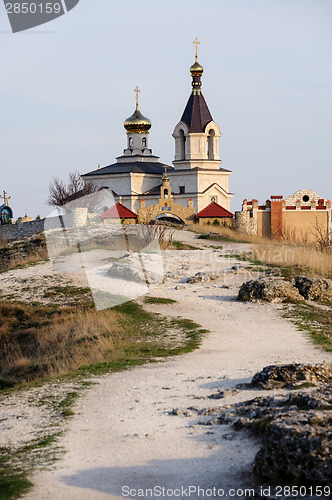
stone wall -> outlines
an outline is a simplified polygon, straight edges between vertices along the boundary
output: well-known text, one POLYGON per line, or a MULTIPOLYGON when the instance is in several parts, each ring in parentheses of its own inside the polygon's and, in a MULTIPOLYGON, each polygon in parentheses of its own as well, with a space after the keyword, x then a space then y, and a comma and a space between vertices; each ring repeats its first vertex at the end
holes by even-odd
POLYGON ((263 205, 259 205, 257 200, 243 200, 242 212, 235 212, 235 228, 238 232, 266 237, 281 238, 291 241, 296 241, 316 243, 322 240, 332 241, 332 214, 331 201, 320 197, 317 193, 312 190, 306 189, 297 191, 294 195, 288 197, 284 200, 282 196, 273 196, 263 205))
POLYGON ((33 235, 46 230, 54 229, 64 227, 80 227, 86 225, 88 215, 87 208, 75 208, 72 213, 57 217, 52 217, 43 219, 8 225, 0 226, 0 241, 5 242, 16 241, 33 235))
POLYGON ((253 217, 250 216, 250 211, 236 211, 235 214, 235 222, 234 227, 237 232, 244 234, 254 234, 255 232, 255 225, 253 217))
POLYGON ((6 242, 14 241, 22 239, 35 234, 44 230, 44 218, 39 220, 31 221, 30 222, 20 223, 9 225, 0 226, 0 240, 6 242))

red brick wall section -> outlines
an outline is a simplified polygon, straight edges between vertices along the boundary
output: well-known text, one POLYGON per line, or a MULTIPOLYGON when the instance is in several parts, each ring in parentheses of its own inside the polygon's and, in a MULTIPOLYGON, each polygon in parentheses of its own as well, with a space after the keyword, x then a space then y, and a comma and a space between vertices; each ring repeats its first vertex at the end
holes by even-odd
POLYGON ((282 200, 276 200, 271 198, 271 234, 272 238, 280 239, 282 236, 282 228, 283 224, 282 217, 282 200))

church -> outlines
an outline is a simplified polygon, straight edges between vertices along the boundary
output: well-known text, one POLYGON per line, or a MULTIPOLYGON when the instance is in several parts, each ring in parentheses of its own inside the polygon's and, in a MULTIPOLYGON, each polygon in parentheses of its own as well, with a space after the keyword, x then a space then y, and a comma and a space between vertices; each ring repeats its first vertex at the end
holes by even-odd
POLYGON ((210 205, 222 208, 230 217, 230 201, 233 195, 229 191, 229 178, 231 171, 222 168, 219 152, 220 129, 213 119, 202 92, 202 80, 203 68, 198 61, 198 38, 194 42, 196 49, 195 61, 190 70, 192 81, 192 90, 180 120, 175 127, 173 133, 175 152, 172 166, 160 162, 160 158, 152 153, 148 143, 151 121, 142 114, 139 107, 139 88, 135 88, 136 96, 136 107, 134 112, 124 123, 127 143, 122 155, 116 158, 117 162, 82 175, 83 181, 93 183, 98 189, 107 188, 111 189, 115 201, 135 213, 145 222, 166 216, 178 218, 183 222, 195 219, 195 215, 210 205))

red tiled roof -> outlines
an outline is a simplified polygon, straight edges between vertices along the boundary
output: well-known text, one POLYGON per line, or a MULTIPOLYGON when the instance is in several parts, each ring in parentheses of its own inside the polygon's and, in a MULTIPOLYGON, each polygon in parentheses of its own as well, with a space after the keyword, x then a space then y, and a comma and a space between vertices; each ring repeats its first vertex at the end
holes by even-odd
POLYGON ((225 217, 232 218, 233 214, 215 202, 211 202, 211 203, 198 213, 196 214, 196 218, 207 218, 222 217, 227 218, 225 217))
POLYGON ((137 219, 138 216, 132 211, 120 203, 116 203, 115 205, 108 210, 103 214, 101 216, 102 219, 104 219, 133 218, 137 219))

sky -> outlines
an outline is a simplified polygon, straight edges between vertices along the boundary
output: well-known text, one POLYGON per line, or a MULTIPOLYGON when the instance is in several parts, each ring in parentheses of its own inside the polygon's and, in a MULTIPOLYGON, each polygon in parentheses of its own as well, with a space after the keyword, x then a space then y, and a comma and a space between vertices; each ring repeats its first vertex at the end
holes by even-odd
POLYGON ((220 153, 223 167, 232 171, 229 189, 234 194, 230 210, 240 210, 242 200, 256 198, 262 203, 272 195, 291 195, 299 189, 309 188, 317 191, 320 196, 331 199, 332 117, 332 0, 138 0, 80 0, 79 4, 65 15, 51 22, 24 32, 13 34, 2 1, 0 5, 0 121, 0 191, 7 190, 15 219, 25 214, 47 216, 52 210, 46 203, 50 181, 54 176, 66 180, 71 171, 83 173, 114 162, 127 145, 123 121, 135 111, 135 86, 140 86, 140 109, 152 122, 148 145, 163 163, 171 164, 174 157, 173 129, 180 119, 191 91, 190 67, 194 60, 194 37, 200 39, 199 62, 204 68, 202 91, 214 120, 221 129, 220 153))

